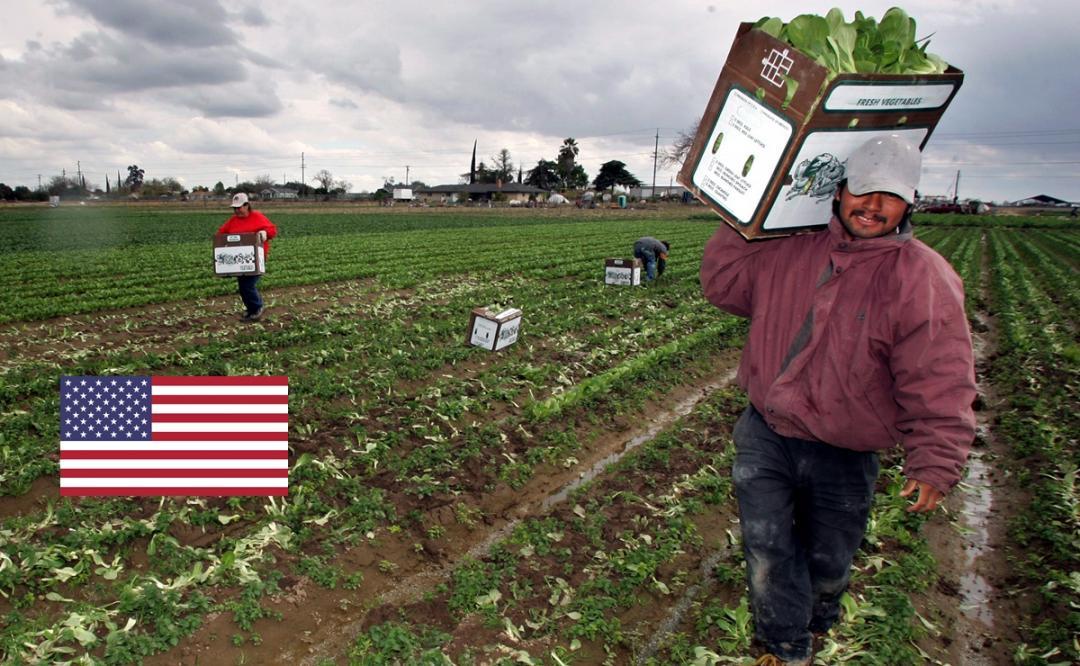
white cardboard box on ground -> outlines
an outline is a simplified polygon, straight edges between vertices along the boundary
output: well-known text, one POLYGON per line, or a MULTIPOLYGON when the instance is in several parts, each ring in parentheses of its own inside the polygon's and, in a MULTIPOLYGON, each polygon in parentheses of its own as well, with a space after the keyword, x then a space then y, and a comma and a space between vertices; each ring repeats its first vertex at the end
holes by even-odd
POLYGON ((215 274, 222 277, 253 275, 261 275, 265 273, 265 260, 263 244, 259 242, 257 232, 233 234, 216 234, 214 240, 214 260, 215 274))
POLYGON ((515 308, 509 308, 497 313, 493 313, 487 308, 475 308, 471 313, 467 338, 469 344, 493 351, 497 351, 515 343, 519 335, 522 316, 522 310, 515 308))
POLYGON ((641 260, 635 257, 627 259, 621 258, 609 258, 605 259, 605 284, 635 286, 641 285, 641 274, 642 264, 641 260))

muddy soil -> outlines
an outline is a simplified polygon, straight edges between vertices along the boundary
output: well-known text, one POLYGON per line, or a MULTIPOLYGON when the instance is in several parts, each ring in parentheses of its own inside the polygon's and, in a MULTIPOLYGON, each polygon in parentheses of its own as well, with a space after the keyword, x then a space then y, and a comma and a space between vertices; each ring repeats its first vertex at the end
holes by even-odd
POLYGON ((569 467, 542 466, 525 487, 515 490, 500 483, 494 492, 468 500, 479 519, 472 525, 460 524, 451 505, 426 511, 425 524, 439 524, 446 532, 436 543, 403 533, 398 535, 380 533, 377 539, 344 552, 338 559, 344 570, 364 572, 364 581, 358 590, 323 589, 303 576, 282 580, 283 593, 266 605, 281 615, 281 620, 260 620, 252 631, 260 636, 260 645, 234 645, 231 638, 239 632, 230 614, 209 615, 201 628, 175 650, 146 659, 146 665, 235 663, 318 664, 320 659, 341 657, 364 624, 366 609, 387 603, 402 604, 416 601, 444 580, 465 556, 478 556, 525 518, 541 514, 564 501, 571 489, 602 473, 602 469, 685 414, 708 393, 733 381, 740 350, 729 350, 718 357, 714 373, 680 386, 647 405, 642 413, 618 418, 616 427, 599 434, 576 454, 577 463, 569 467))

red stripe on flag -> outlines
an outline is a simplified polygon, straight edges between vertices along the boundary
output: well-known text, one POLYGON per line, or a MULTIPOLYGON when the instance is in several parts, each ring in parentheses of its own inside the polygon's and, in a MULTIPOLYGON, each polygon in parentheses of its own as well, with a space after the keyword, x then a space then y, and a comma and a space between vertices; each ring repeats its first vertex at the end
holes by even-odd
POLYGON ((97 488, 63 487, 60 491, 60 496, 214 496, 288 496, 288 488, 272 487, 252 487, 236 488, 232 487, 204 488, 172 487, 149 487, 97 488))
POLYGON ((191 386, 206 385, 229 386, 288 386, 288 376, 152 376, 152 383, 156 386, 191 386))
POLYGON ((140 459, 154 460, 165 459, 176 459, 180 460, 195 459, 238 459, 242 460, 255 459, 288 459, 288 451, 244 450, 185 451, 135 449, 128 451, 118 451, 114 450, 100 451, 83 450, 79 451, 62 451, 60 460, 78 460, 111 459, 119 460, 140 459))
POLYGON ((286 395, 165 395, 152 395, 152 404, 287 404, 290 398, 286 395))
POLYGON ((281 478, 288 477, 289 471, 285 469, 138 469, 119 468, 121 469, 66 469, 61 471, 61 479, 76 478, 194 478, 198 477, 213 478, 281 478))
POLYGON ((178 414, 154 414, 151 419, 155 423, 228 423, 241 422, 264 423, 287 423, 289 419, 289 414, 219 414, 197 413, 182 413, 178 414))
POLYGON ((194 442, 205 441, 288 441, 288 432, 153 432, 152 437, 153 441, 190 441, 194 442))

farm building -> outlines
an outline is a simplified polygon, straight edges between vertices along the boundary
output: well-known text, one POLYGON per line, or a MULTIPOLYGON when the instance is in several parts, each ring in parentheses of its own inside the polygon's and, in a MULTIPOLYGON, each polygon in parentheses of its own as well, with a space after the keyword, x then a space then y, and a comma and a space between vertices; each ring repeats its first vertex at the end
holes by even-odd
POLYGON ((1042 194, 1013 202, 1011 205, 1016 206, 1059 206, 1064 207, 1075 206, 1076 204, 1044 194, 1042 194))
POLYGON ((265 200, 274 199, 298 199, 298 194, 297 190, 287 188, 269 187, 260 191, 260 197, 265 200))
POLYGON ((413 191, 416 197, 423 201, 430 203, 450 202, 467 200, 474 201, 506 201, 511 203, 524 204, 530 201, 545 202, 550 192, 539 188, 517 183, 475 183, 473 184, 441 185, 427 188, 419 188, 413 191))

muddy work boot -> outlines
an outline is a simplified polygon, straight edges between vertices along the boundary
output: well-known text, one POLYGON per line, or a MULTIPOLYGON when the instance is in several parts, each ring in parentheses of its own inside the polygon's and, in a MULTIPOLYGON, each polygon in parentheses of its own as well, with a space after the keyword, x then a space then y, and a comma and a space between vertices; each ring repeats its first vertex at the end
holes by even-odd
POLYGON ((249 312, 242 318, 246 321, 253 322, 260 320, 265 310, 265 307, 261 307, 254 312, 249 312))

